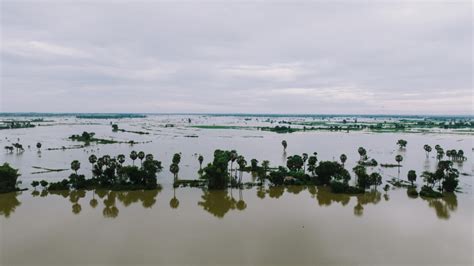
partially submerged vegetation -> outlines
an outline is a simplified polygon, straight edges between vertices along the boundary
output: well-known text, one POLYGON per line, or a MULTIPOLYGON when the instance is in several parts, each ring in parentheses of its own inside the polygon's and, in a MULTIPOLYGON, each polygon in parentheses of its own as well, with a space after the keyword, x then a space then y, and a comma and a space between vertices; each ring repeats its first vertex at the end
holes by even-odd
POLYGON ((79 114, 75 116, 77 117, 75 118, 82 119, 115 119, 134 118, 146 118, 146 115, 140 114, 79 114))
POLYGON ((95 142, 99 144, 110 144, 119 143, 119 141, 107 139, 94 138, 95 134, 94 132, 84 132, 80 135, 73 135, 68 138, 71 139, 71 140, 84 142, 86 143, 95 142))
POLYGON ((127 130, 119 128, 117 124, 112 124, 112 130, 113 132, 117 132, 132 133, 142 135, 148 135, 149 133, 150 132, 138 131, 127 130))
MULTIPOLYGON (((50 183, 43 181, 44 185, 42 184, 48 191, 77 189, 99 189, 122 190, 147 190, 159 188, 159 184, 157 183, 156 174, 162 170, 161 162, 154 159, 153 155, 149 154, 132 152, 129 157, 133 160, 133 165, 124 165, 126 158, 122 153, 114 157, 108 155, 98 158, 94 155, 89 156, 89 163, 91 163, 93 169, 91 178, 87 178, 83 175, 78 174, 81 164, 76 160, 71 163, 71 168, 74 172, 68 178, 58 182, 50 183), (141 166, 135 166, 135 160, 140 158, 141 166)), ((37 181, 34 181, 33 186, 38 185, 37 181)))
POLYGON ((6 193, 20 190, 18 187, 18 178, 20 175, 17 169, 12 168, 8 163, 4 163, 4 164, 0 166, 0 193, 6 193))

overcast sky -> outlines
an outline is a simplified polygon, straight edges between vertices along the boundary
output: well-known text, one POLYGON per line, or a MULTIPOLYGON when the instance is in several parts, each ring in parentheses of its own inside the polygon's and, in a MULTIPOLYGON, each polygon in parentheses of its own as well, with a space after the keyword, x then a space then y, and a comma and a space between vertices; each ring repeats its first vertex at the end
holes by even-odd
POLYGON ((45 1, 1 0, 1 77, 0 112, 26 111, 45 112, 163 112, 266 113, 473 114, 472 64, 473 9, 471 1, 448 3, 387 1, 369 4, 365 1, 320 2, 232 1, 219 2, 123 1, 104 0, 84 1, 45 1))

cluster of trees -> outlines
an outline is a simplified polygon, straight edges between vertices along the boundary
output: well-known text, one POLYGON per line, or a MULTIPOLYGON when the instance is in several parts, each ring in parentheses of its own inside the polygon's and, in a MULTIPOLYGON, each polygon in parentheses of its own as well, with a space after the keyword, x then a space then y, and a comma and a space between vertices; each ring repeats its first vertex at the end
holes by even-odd
POLYGON ((71 162, 71 168, 74 172, 68 178, 61 181, 48 184, 46 181, 36 182, 31 184, 35 187, 40 184, 50 190, 57 190, 82 189, 105 188, 107 189, 118 190, 156 189, 158 186, 156 175, 163 168, 160 161, 155 160, 153 155, 140 152, 132 151, 129 157, 132 161, 133 165, 124 165, 126 160, 126 156, 122 154, 112 157, 109 155, 105 155, 99 158, 95 155, 90 155, 89 162, 92 166, 92 178, 86 179, 85 175, 77 174, 81 166, 79 161, 75 160, 71 162), (134 165, 136 159, 140 160, 140 167, 134 165))
POLYGON ((17 153, 24 151, 23 145, 19 143, 14 143, 10 146, 6 146, 4 147, 7 151, 8 152, 12 153, 16 148, 17 153))
POLYGON ((427 171, 423 172, 421 176, 423 177, 426 184, 421 190, 428 192, 433 190, 437 184, 437 188, 440 193, 445 192, 454 192, 458 186, 459 182, 458 177, 459 179, 459 171, 453 167, 453 162, 448 160, 438 161, 438 166, 436 172, 431 172, 427 171))
POLYGON ((397 145, 399 145, 400 149, 406 148, 407 144, 407 141, 403 139, 399 139, 397 142, 397 145))
MULTIPOLYGON (((443 148, 439 145, 435 145, 436 154, 436 158, 440 161, 444 158, 445 154, 447 156, 449 160, 456 161, 463 161, 467 159, 464 155, 464 151, 461 149, 457 151, 454 149, 448 150, 445 152, 443 148)), ((428 158, 431 151, 432 151, 432 147, 429 145, 425 144, 423 148, 425 148, 424 149, 428 158)))
POLYGON ((17 180, 20 175, 17 169, 12 168, 8 163, 4 163, 4 164, 0 166, 0 193, 5 193, 19 190, 17 186, 18 184, 18 180, 17 180))

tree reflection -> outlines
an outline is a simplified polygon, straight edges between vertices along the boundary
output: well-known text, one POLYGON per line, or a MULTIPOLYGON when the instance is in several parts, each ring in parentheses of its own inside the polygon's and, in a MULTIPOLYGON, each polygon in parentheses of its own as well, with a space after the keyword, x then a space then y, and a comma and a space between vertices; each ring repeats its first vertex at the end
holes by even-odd
POLYGON ((350 199, 350 196, 346 194, 338 194, 332 193, 328 187, 318 187, 316 193, 316 198, 318 202, 319 206, 329 206, 333 203, 339 203, 343 206, 345 206, 349 203, 350 199))
POLYGON ((0 216, 5 216, 5 218, 9 218, 12 213, 14 212, 17 207, 21 205, 21 203, 17 198, 17 196, 21 194, 20 192, 12 192, 10 193, 0 194, 0 216))
POLYGON ((176 197, 176 189, 177 188, 173 187, 173 197, 170 201, 170 207, 173 209, 177 209, 179 206, 179 201, 176 197))
POLYGON ((382 195, 378 190, 372 190, 363 194, 358 194, 356 197, 357 201, 357 205, 354 208, 354 215, 358 216, 362 216, 364 211, 364 207, 363 206, 368 204, 372 204, 376 205, 377 204, 381 201, 382 195))
POLYGON ((206 211, 219 218, 223 218, 227 212, 231 210, 236 208, 235 200, 229 195, 227 190, 203 190, 203 194, 201 197, 202 201, 199 201, 198 204, 200 206, 206 211))
POLYGON ((448 220, 450 217, 452 212, 456 211, 457 207, 458 204, 456 195, 453 193, 444 193, 444 196, 441 198, 432 198, 420 197, 424 200, 428 202, 428 206, 435 209, 436 214, 439 219, 441 219, 448 220))
POLYGON ((115 218, 118 216, 119 212, 119 211, 115 204, 116 204, 116 201, 117 193, 113 191, 110 191, 107 195, 106 199, 103 202, 105 206, 103 210, 103 216, 106 218, 115 218))

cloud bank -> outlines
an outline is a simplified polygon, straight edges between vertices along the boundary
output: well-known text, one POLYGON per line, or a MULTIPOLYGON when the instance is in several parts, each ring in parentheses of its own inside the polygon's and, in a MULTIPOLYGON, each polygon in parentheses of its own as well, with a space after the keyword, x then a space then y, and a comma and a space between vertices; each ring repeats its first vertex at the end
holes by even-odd
POLYGON ((270 113, 473 114, 472 47, 473 23, 471 2, 417 2, 389 1, 370 3, 360 1, 346 2, 313 1, 283 2, 252 2, 242 1, 226 2, 106 1, 17 1, 1 0, 1 77, 0 112, 30 111, 43 112, 167 112, 270 113))

